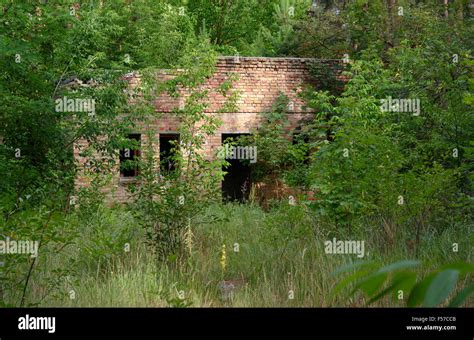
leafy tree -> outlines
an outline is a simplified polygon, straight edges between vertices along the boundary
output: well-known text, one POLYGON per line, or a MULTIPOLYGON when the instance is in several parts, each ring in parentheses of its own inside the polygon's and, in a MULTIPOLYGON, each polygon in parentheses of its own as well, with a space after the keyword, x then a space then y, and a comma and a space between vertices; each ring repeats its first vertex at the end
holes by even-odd
MULTIPOLYGON (((196 216, 212 202, 220 198, 219 187, 223 177, 222 167, 225 160, 219 159, 208 159, 203 153, 205 139, 215 133, 221 122, 218 114, 207 114, 208 98, 212 92, 202 86, 207 78, 213 74, 216 59, 214 50, 205 37, 201 37, 199 44, 183 55, 180 61, 181 69, 165 84, 167 92, 174 97, 182 97, 184 101, 183 107, 174 109, 173 115, 179 119, 179 141, 173 145, 174 153, 172 159, 176 165, 173 171, 164 173, 159 171, 159 165, 156 161, 154 145, 157 132, 148 126, 146 133, 148 141, 143 160, 139 163, 141 167, 141 173, 138 177, 139 184, 131 189, 135 196, 134 210, 146 231, 151 245, 159 260, 175 260, 184 255, 186 242, 191 242, 193 226, 197 223, 196 216)), ((237 98, 231 94, 232 77, 216 89, 228 99, 221 109, 228 112, 237 98)), ((154 87, 153 81, 147 85, 154 87)))

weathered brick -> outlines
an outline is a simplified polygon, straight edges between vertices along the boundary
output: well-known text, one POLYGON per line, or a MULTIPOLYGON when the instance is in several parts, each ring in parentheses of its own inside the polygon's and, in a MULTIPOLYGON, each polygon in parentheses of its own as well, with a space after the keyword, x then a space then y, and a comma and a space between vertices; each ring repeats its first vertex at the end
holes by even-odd
MULTIPOLYGON (((291 128, 297 127, 299 121, 306 116, 310 110, 303 110, 304 103, 298 96, 302 89, 303 84, 316 84, 318 80, 313 78, 310 73, 310 62, 318 62, 334 70, 336 64, 341 64, 341 60, 320 60, 316 61, 308 59, 290 58, 240 57, 220 57, 217 62, 215 74, 206 81, 202 89, 209 89, 209 104, 206 112, 210 114, 217 112, 227 98, 215 92, 216 88, 234 73, 238 75, 238 79, 233 84, 232 91, 240 91, 240 97, 237 101, 238 111, 221 114, 222 124, 214 136, 208 137, 204 148, 207 158, 212 158, 217 148, 221 143, 221 134, 230 132, 235 133, 248 133, 257 128, 260 123, 259 113, 269 111, 273 103, 280 93, 286 94, 293 105, 288 116, 291 128)), ((173 109, 178 108, 182 99, 174 98, 163 92, 154 101, 157 113, 163 113, 162 117, 153 122, 152 127, 156 133, 155 139, 159 140, 159 133, 177 131, 179 124, 178 118, 172 116, 173 109)), ((104 189, 111 201, 125 202, 129 199, 126 188, 130 184, 130 179, 121 179, 117 167, 111 184, 104 189)), ((88 144, 83 140, 78 140, 74 146, 74 155, 80 166, 85 166, 87 160, 80 156, 80 151, 88 144)), ((140 79, 138 74, 132 72, 123 78, 128 81, 131 90, 140 87, 140 79)), ((160 69, 157 73, 157 81, 161 82, 172 79, 174 71, 160 69)), ((76 180, 76 188, 87 187, 89 182, 84 175, 79 174, 76 180)), ((159 159, 159 145, 153 145, 159 159)), ((343 81, 348 79, 340 74, 336 76, 343 81)), ((147 141, 142 134, 142 147, 147 141)), ((180 93, 186 98, 186 93, 180 93)))

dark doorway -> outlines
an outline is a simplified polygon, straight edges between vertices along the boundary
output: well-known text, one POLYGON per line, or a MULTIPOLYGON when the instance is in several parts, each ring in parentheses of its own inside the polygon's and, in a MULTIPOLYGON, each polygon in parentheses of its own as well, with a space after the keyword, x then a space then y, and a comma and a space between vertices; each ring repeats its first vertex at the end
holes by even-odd
POLYGON ((179 134, 173 133, 166 133, 164 134, 160 134, 159 140, 160 164, 160 169, 163 174, 168 174, 176 169, 176 162, 174 159, 174 154, 175 150, 178 146, 177 143, 179 143, 179 134))
MULTIPOLYGON (((226 156, 226 161, 231 164, 222 170, 226 172, 222 184, 222 195, 224 201, 238 201, 243 202, 248 199, 251 186, 251 168, 248 160, 236 159, 231 159, 226 156)), ((248 134, 236 134, 222 134, 222 145, 230 139, 236 141, 239 136, 248 135, 248 134)))

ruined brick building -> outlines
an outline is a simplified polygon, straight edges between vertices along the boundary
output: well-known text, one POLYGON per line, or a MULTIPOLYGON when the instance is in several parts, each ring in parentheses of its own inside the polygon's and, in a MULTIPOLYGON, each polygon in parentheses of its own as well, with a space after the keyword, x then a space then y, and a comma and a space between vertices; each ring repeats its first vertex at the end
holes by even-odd
MULTIPOLYGON (((323 74, 335 73, 337 78, 341 78, 341 60, 318 60, 298 58, 237 57, 236 57, 220 57, 217 62, 216 70, 213 76, 208 79, 205 85, 211 88, 216 88, 234 72, 238 75, 237 80, 233 82, 233 88, 240 93, 237 103, 238 111, 220 114, 223 123, 215 134, 206 140, 204 153, 213 156, 226 138, 250 133, 259 126, 260 112, 270 112, 273 103, 282 92, 289 98, 288 117, 290 124, 289 130, 297 127, 299 122, 311 112, 304 108, 304 102, 297 96, 304 84, 320 85, 324 80, 314 76, 310 68, 317 64, 319 69, 326 70, 323 74)), ((156 120, 154 128, 157 132, 156 139, 159 143, 154 146, 158 157, 169 149, 169 140, 180 139, 177 134, 178 120, 172 113, 172 109, 180 105, 180 100, 163 95, 155 100, 156 111, 164 113, 163 117, 156 120)), ((232 162, 223 184, 223 191, 230 197, 239 198, 238 191, 244 181, 249 181, 251 176, 249 169, 241 166, 236 162, 232 162)), ((113 175, 113 181, 108 190, 109 198, 115 201, 127 201, 127 196, 126 184, 133 180, 135 173, 131 171, 122 171, 118 169, 113 175)), ((221 107, 225 100, 224 96, 214 95, 209 98, 209 106, 206 112, 215 112, 221 107)), ((135 139, 142 143, 146 143, 146 137, 142 132, 138 131, 129 137, 135 139)), ((82 163, 86 162, 79 155, 83 141, 78 141, 75 146, 75 157, 82 163)), ((76 187, 87 186, 87 181, 79 175, 76 180, 76 187)), ((128 79, 132 87, 136 80, 133 76, 128 79)))

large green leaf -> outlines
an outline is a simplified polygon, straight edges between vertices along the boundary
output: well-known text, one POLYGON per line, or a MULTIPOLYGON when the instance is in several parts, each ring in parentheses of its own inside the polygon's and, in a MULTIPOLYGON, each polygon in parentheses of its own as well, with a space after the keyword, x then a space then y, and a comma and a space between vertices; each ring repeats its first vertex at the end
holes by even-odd
POLYGON ((462 305, 469 295, 471 295, 474 291, 474 284, 471 284, 460 291, 451 301, 449 305, 449 307, 458 307, 462 305))
POLYGON ((421 262, 417 260, 404 260, 386 266, 378 270, 378 273, 384 273, 394 271, 396 270, 419 266, 421 262))
POLYGON ((375 296, 368 302, 368 306, 369 305, 375 302, 387 294, 393 291, 396 295, 399 289, 405 291, 409 291, 416 282, 416 274, 412 272, 408 271, 403 271, 405 272, 400 272, 395 274, 390 285, 375 296))
POLYGON ((427 276, 415 285, 411 291, 407 302, 407 306, 410 307, 414 307, 422 303, 423 299, 424 299, 425 293, 429 286, 431 282, 434 278, 436 273, 432 273, 427 276))
POLYGON ((371 270, 369 269, 361 269, 346 277, 340 281, 338 283, 334 288, 333 291, 333 296, 337 295, 339 292, 352 283, 356 282, 361 278, 369 274, 371 270))
POLYGON ((460 275, 463 275, 474 272, 474 265, 470 263, 464 262, 454 262, 456 263, 452 263, 442 266, 440 269, 440 270, 444 270, 451 269, 459 271, 460 275))
POLYGON ((398 272, 394 277, 393 281, 394 285, 393 290, 393 294, 394 300, 398 300, 398 294, 399 290, 402 290, 404 295, 404 299, 405 299, 405 295, 409 295, 408 294, 412 289, 416 283, 416 278, 417 276, 415 272, 409 271, 405 271, 401 272, 398 272))
POLYGON ((442 303, 449 295, 455 287, 459 276, 459 271, 452 269, 448 269, 440 272, 435 276, 428 288, 424 297, 423 306, 428 307, 434 307, 442 303))
POLYGON ((375 273, 370 276, 359 283, 357 285, 354 289, 351 294, 355 293, 356 290, 361 289, 369 298, 373 295, 382 287, 386 280, 388 276, 388 273, 375 273))

